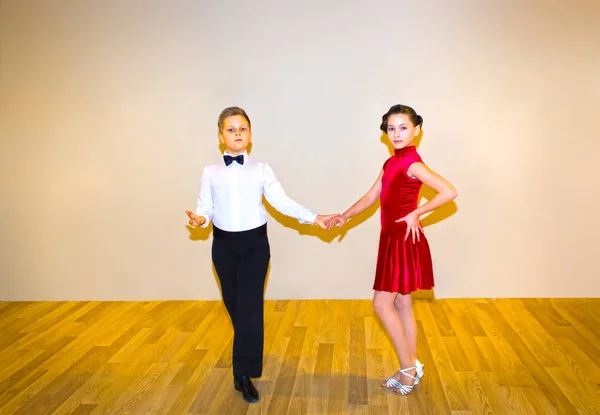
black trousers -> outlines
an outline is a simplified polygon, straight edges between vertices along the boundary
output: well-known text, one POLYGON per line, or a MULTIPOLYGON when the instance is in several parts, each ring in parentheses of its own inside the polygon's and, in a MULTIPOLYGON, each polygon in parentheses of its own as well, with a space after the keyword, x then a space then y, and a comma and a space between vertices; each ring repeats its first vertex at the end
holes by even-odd
POLYGON ((262 376, 264 340, 264 289, 267 271, 270 258, 270 248, 265 226, 242 232, 229 232, 221 230, 213 226, 212 260, 220 282, 223 300, 232 322, 234 330, 233 357, 233 375, 237 377, 245 376, 252 377, 258 377, 262 376))

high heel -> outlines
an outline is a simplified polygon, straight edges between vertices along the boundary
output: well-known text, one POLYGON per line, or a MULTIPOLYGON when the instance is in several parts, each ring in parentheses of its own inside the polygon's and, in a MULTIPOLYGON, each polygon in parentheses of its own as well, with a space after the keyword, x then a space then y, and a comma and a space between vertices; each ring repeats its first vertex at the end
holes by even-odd
MULTIPOLYGON (((405 385, 398 382, 400 386, 394 389, 392 393, 399 394, 405 396, 411 393, 413 389, 415 384, 411 385, 405 385)), ((415 369, 415 372, 417 368, 418 367, 414 366, 412 367, 407 368, 403 369, 400 369, 400 372, 406 376, 413 378, 416 381, 417 378, 407 373, 407 371, 415 369)))
POLYGON ((424 373, 423 369, 424 365, 417 359, 416 360, 415 366, 416 368, 416 375, 414 385, 416 386, 419 382, 422 377, 423 377, 424 373))

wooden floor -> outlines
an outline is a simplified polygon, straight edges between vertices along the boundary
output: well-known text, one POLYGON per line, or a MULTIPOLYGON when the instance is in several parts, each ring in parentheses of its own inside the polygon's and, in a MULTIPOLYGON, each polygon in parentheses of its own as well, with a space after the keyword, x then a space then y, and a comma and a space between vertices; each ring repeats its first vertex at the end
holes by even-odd
POLYGON ((369 301, 267 301, 264 376, 255 382, 262 396, 258 404, 246 404, 232 388, 231 359, 232 328, 221 302, 70 302, 0 303, 0 413, 5 414, 229 414, 481 414, 600 414, 600 300, 512 300, 415 300, 419 337, 419 359, 425 364, 423 381, 409 397, 399 397, 378 387, 381 380, 397 371, 398 363, 369 301))

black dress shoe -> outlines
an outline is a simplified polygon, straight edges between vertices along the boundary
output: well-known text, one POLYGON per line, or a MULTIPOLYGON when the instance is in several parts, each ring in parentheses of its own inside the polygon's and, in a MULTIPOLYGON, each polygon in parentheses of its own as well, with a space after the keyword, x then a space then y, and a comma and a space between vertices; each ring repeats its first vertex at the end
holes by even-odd
POLYGON ((234 377, 234 386, 236 390, 241 392, 244 400, 251 403, 256 403, 259 399, 259 394, 257 390, 254 386, 249 378, 245 376, 240 377, 234 377))

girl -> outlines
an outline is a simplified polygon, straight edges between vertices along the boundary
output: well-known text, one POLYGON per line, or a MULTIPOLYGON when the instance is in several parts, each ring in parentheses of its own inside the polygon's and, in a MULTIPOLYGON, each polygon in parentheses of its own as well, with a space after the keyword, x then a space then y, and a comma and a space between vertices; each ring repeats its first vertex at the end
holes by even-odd
POLYGON ((451 184, 424 164, 412 143, 421 131, 423 120, 410 106, 394 105, 383 115, 380 129, 385 132, 394 148, 394 155, 384 163, 382 171, 370 190, 344 213, 331 221, 332 225, 343 226, 346 221, 369 207, 380 197, 381 207, 381 230, 374 286, 373 305, 391 339, 400 363, 400 370, 381 384, 384 388, 392 388, 394 392, 403 395, 408 395, 423 376, 422 365, 416 357, 417 342, 416 323, 412 309, 411 292, 421 289, 431 289, 434 285, 432 262, 428 243, 419 221, 420 216, 455 199, 458 193, 451 184), (418 207, 418 196, 423 183, 437 191, 436 196, 422 206, 418 207))

